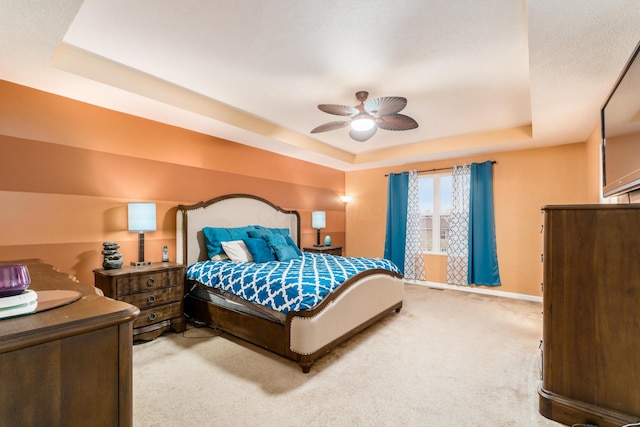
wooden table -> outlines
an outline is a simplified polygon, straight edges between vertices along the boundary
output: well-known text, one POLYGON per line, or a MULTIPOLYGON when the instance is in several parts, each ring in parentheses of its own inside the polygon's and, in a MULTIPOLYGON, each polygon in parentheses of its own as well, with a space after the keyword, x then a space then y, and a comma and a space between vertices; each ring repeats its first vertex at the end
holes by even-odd
POLYGON ((186 320, 183 306, 185 269, 184 265, 168 262, 159 263, 143 266, 125 266, 121 268, 112 270, 94 269, 95 285, 103 291, 105 296, 137 306, 141 311, 133 326, 134 340, 151 340, 161 335, 164 331, 171 330, 182 333, 186 328, 186 320))
POLYGON ((325 254, 341 256, 342 254, 342 246, 314 246, 312 247, 305 247, 304 246, 303 251, 309 252, 320 253, 325 253, 325 254))
POLYGON ((66 305, 41 312, 0 320, 0 423, 24 426, 70 426, 74 425, 99 426, 132 426, 132 323, 140 311, 134 306, 98 295, 94 287, 81 284, 41 260, 1 261, 0 264, 26 264, 31 277, 30 289, 35 291, 56 290, 72 290, 80 293, 79 299, 66 305))

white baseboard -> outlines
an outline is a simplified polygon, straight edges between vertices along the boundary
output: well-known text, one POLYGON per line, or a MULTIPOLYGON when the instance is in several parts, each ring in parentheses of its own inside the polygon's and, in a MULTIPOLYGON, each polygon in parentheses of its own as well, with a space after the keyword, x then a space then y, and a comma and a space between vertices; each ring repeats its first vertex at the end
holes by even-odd
POLYGON ((445 289, 468 292, 488 295, 492 295, 501 297, 524 300, 538 302, 543 302, 542 296, 535 296, 524 294, 501 291, 491 289, 481 288, 474 286, 469 286, 453 285, 434 282, 415 280, 403 280, 407 283, 430 287, 440 289, 445 289))

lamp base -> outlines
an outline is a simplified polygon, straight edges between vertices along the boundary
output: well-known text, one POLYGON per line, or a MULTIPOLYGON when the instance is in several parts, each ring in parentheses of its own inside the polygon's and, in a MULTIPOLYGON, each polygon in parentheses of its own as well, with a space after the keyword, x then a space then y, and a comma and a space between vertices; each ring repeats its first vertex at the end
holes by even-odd
POLYGON ((137 266, 135 267, 142 266, 147 266, 152 264, 152 262, 150 261, 139 261, 137 262, 133 262, 129 263, 133 266, 137 266))

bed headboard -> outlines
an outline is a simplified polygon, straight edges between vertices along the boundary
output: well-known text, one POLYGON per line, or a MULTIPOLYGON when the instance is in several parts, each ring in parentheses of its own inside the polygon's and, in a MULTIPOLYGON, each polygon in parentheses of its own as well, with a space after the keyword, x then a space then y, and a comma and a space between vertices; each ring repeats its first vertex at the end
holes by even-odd
POLYGON ((273 228, 289 228, 292 239, 300 246, 300 217, 298 211, 287 211, 260 197, 246 194, 233 194, 218 197, 192 205, 179 205, 176 220, 176 258, 178 263, 189 265, 199 261, 208 259, 206 246, 202 229, 206 227, 240 227, 250 225, 260 225, 273 228))

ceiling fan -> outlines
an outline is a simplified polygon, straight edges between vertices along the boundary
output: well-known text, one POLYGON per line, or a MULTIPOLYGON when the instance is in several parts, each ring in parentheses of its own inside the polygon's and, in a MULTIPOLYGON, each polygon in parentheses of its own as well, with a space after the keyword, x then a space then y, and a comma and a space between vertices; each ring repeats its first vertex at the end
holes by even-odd
POLYGON ((359 91, 355 95, 360 104, 354 107, 331 104, 321 104, 317 107, 322 111, 331 114, 345 116, 351 116, 350 120, 328 122, 313 129, 310 133, 319 133, 337 129, 351 125, 349 136, 356 141, 363 142, 371 138, 376 132, 378 128, 395 131, 415 129, 419 124, 411 117, 397 113, 407 106, 407 99, 403 97, 380 97, 367 101, 369 93, 365 91, 359 91))

